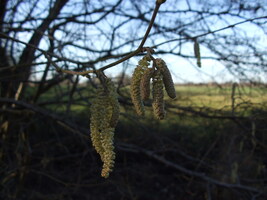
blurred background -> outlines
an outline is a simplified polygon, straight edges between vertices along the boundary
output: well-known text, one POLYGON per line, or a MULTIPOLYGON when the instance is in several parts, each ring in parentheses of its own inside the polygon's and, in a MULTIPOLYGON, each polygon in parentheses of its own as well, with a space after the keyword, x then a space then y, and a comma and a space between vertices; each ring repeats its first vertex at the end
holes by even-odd
POLYGON ((172 73, 178 97, 174 101, 166 97, 165 101, 167 114, 165 119, 160 121, 153 116, 150 100, 145 102, 146 117, 136 116, 130 97, 129 89, 133 70, 144 54, 140 54, 104 71, 107 77, 111 78, 117 88, 121 109, 120 120, 116 128, 114 141, 116 154, 115 167, 109 178, 105 179, 100 176, 102 165, 100 158, 92 146, 90 136, 90 106, 99 82, 95 75, 84 76, 62 73, 61 70, 81 71, 98 69, 116 61, 138 48, 148 26, 155 6, 155 1, 119 0, 48 0, 0 0, 0 167, 0 199, 26 199, 72 200, 85 199, 157 199, 202 200, 221 199, 267 199, 267 37, 267 5, 265 0, 168 0, 160 7, 154 24, 144 46, 155 48, 154 58, 163 58, 172 73), (194 54, 194 43, 197 39, 201 55, 201 69, 197 65, 197 59, 194 54))

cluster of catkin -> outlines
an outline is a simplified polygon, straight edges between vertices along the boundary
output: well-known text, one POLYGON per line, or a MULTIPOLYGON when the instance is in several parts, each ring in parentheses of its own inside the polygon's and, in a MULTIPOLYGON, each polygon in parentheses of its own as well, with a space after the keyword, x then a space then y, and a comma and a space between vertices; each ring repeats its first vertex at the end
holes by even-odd
POLYGON ((114 165, 115 156, 113 140, 114 136, 115 127, 118 121, 119 117, 119 104, 116 89, 114 85, 110 79, 105 79, 104 83, 98 88, 97 87, 96 96, 92 101, 91 110, 90 127, 91 137, 92 143, 97 152, 100 156, 103 162, 103 166, 101 176, 107 178, 112 170, 114 165))
POLYGON ((164 87, 169 97, 174 99, 176 97, 176 93, 174 85, 171 74, 166 64, 162 59, 158 58, 153 60, 153 67, 149 67, 151 59, 148 55, 145 55, 138 63, 135 69, 132 77, 131 86, 131 98, 134 105, 136 111, 138 115, 143 116, 145 114, 143 101, 148 100, 150 96, 150 83, 152 78, 152 99, 153 97, 152 105, 154 114, 157 119, 164 119, 165 115, 164 94, 163 87, 164 87))

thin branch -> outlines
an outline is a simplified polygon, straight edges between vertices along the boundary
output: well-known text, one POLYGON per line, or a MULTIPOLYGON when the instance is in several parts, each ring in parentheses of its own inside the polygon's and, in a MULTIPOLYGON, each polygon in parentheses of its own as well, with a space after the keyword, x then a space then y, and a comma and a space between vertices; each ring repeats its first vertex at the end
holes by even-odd
POLYGON ((148 27, 146 32, 138 48, 139 49, 141 49, 146 41, 149 34, 153 25, 159 9, 161 4, 160 4, 156 2, 156 6, 154 10, 153 14, 148 27))
MULTIPOLYGON (((119 64, 140 53, 144 51, 143 48, 143 46, 150 32, 155 20, 157 14, 160 7, 164 2, 162 1, 156 1, 156 5, 151 19, 149 25, 145 34, 138 48, 134 51, 130 53, 124 57, 119 60, 105 66, 97 70, 98 71, 103 71, 109 68, 119 64)), ((94 73, 97 71, 93 70, 89 70, 81 72, 80 72, 69 70, 60 69, 59 66, 57 66, 55 62, 52 62, 52 58, 51 60, 47 55, 53 56, 54 57, 59 58, 59 57, 53 54, 47 52, 35 46, 21 41, 14 38, 12 38, 5 34, 0 32, 0 35, 4 37, 23 44, 29 47, 31 47, 42 52, 45 56, 52 64, 57 70, 59 72, 75 75, 82 75, 84 76, 90 73, 94 73)), ((74 63, 83 65, 82 63, 78 63, 78 62, 67 59, 64 60, 69 61, 74 63)))
MULTIPOLYGON (((135 153, 142 153, 150 158, 151 158, 169 167, 179 171, 185 174, 199 178, 207 182, 208 183, 231 189, 241 190, 248 191, 255 194, 256 193, 260 195, 267 193, 255 188, 239 184, 234 184, 222 182, 212 178, 208 176, 204 173, 194 171, 187 169, 182 166, 172 162, 159 155, 156 154, 152 151, 133 145, 131 145, 120 142, 118 145, 118 149, 122 150, 123 151, 135 153)), ((88 134, 88 130, 84 128, 80 127, 79 127, 75 124, 61 117, 35 105, 29 104, 25 102, 17 100, 6 98, 1 98, 0 96, 0 102, 6 102, 15 104, 31 110, 37 113, 41 114, 50 118, 51 119, 55 120, 60 124, 71 131, 82 136, 83 137, 87 138, 86 135, 88 134)))
POLYGON ((255 20, 264 19, 266 18, 267 20, 267 16, 261 16, 263 17, 258 17, 250 19, 245 20, 234 24, 229 25, 229 26, 214 30, 215 31, 209 31, 205 33, 190 37, 191 38, 187 37, 179 38, 166 41, 153 46, 153 47, 150 48, 157 48, 157 47, 165 44, 168 43, 176 41, 191 39, 196 38, 202 37, 207 35, 222 31, 227 29, 232 28, 236 26, 240 25, 244 23, 251 22, 255 20))
MULTIPOLYGON (((103 71, 114 66, 119 64, 140 53, 141 52, 143 52, 143 46, 146 40, 153 25, 156 15, 161 4, 156 3, 156 6, 151 20, 148 28, 139 46, 136 50, 131 52, 127 55, 119 60, 102 67, 97 71, 102 71, 103 71)), ((57 55, 50 53, 35 46, 31 44, 22 41, 11 37, 7 35, 2 32, 0 32, 0 36, 4 38, 9 39, 14 41, 25 45, 35 49, 41 52, 45 55, 48 55, 52 57, 58 58, 58 59, 74 63, 83 66, 87 64, 89 62, 81 62, 66 58, 61 57, 57 55)), ((205 33, 199 35, 193 36, 189 39, 205 36, 211 34, 231 28, 232 28, 238 25, 256 20, 260 19, 264 19, 267 18, 267 16, 261 16, 263 17, 259 17, 245 20, 213 31, 209 31, 205 33)), ((75 75, 82 75, 84 76, 90 73, 95 73, 96 71, 94 70, 89 70, 81 72, 69 70, 60 69, 60 72, 75 75)), ((176 41, 185 40, 189 38, 187 37, 183 37, 185 38, 181 38, 169 40, 158 44, 151 47, 152 48, 156 48, 164 44, 176 41)), ((52 62, 53 66, 55 67, 54 62, 52 62)), ((56 69, 58 69, 57 66, 56 69)))
MULTIPOLYGON (((83 65, 84 63, 77 61, 67 58, 64 57, 64 58, 55 54, 49 52, 45 50, 41 49, 34 45, 30 44, 26 42, 24 42, 18 39, 11 37, 6 34, 2 32, 0 32, 0 36, 3 38, 7 39, 20 43, 24 45, 35 49, 39 51, 43 54, 46 54, 52 57, 54 57, 60 60, 65 61, 71 62, 77 64, 83 65)), ((24 65, 19 65, 22 66, 26 66, 24 65)))
POLYGON ((87 130, 82 128, 75 124, 69 121, 64 117, 62 117, 50 111, 35 105, 22 101, 9 98, 4 98, 0 97, 0 102, 3 103, 9 103, 24 107, 25 108, 35 112, 36 113, 43 115, 50 118, 51 119, 55 120, 58 123, 65 124, 65 126, 70 127, 68 128, 74 131, 72 132, 74 132, 80 135, 80 136, 88 138, 85 133, 87 132, 87 130))
POLYGON ((163 157, 156 154, 152 151, 133 145, 125 144, 121 144, 121 146, 119 146, 119 149, 135 153, 142 153, 149 157, 150 158, 152 158, 157 161, 164 164, 169 167, 179 171, 188 175, 196 177, 213 184, 223 187, 233 189, 243 190, 255 193, 262 193, 262 191, 258 189, 248 186, 237 184, 233 184, 222 182, 207 176, 206 174, 194 171, 187 169, 180 165, 174 163, 168 160, 163 157))

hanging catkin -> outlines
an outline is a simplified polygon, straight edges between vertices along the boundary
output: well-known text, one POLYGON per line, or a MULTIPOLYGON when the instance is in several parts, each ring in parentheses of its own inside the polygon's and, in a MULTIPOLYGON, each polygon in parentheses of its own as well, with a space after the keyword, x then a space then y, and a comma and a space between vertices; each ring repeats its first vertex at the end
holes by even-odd
POLYGON ((103 166, 101 174, 101 176, 107 178, 112 170, 114 166, 115 161, 115 157, 113 141, 114 135, 114 128, 109 127, 104 129, 103 129, 101 133, 102 145, 105 150, 104 154, 103 155, 103 166))
POLYGON ((142 77, 145 71, 148 67, 149 65, 150 59, 148 56, 144 56, 139 62, 135 69, 132 77, 130 90, 132 102, 133 102, 135 109, 138 115, 143 116, 144 114, 144 106, 141 97, 141 88, 140 86, 142 77))
POLYGON ((166 64, 163 59, 157 58, 155 62, 157 67, 160 71, 163 77, 163 81, 165 88, 166 91, 169 97, 174 99, 175 97, 176 99, 176 93, 172 77, 170 72, 166 64))
POLYGON ((106 79, 103 84, 104 86, 98 88, 97 90, 95 99, 93 99, 91 107, 90 129, 91 133, 91 137, 92 143, 97 152, 100 156, 103 163, 103 167, 101 175, 106 178, 108 177, 113 168, 114 164, 115 156, 113 142, 115 127, 118 121, 119 113, 119 105, 115 88, 114 84, 112 83, 110 79, 106 79))
POLYGON ((146 100, 149 99, 150 93, 150 79, 152 78, 154 71, 154 69, 152 68, 147 68, 144 73, 141 79, 141 84, 140 82, 141 88, 141 98, 142 100, 146 100))
POLYGON ((200 69, 201 67, 201 60, 200 49, 199 44, 196 38, 194 41, 194 53, 197 60, 197 64, 200 69))
POLYGON ((153 77, 152 82, 153 80, 153 89, 152 87, 153 101, 152 105, 154 113, 154 114, 156 118, 161 120, 164 119, 165 115, 164 100, 163 84, 162 75, 160 71, 161 70, 156 70, 153 77))

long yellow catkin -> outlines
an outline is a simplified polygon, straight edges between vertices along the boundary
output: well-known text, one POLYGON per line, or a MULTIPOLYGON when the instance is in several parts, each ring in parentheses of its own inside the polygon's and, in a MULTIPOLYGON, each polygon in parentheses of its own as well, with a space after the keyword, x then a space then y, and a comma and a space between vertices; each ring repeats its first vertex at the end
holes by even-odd
POLYGON ((150 93, 150 79, 152 78, 154 71, 154 69, 152 68, 147 68, 144 73, 141 79, 141 84, 140 82, 141 90, 141 98, 142 100, 146 100, 149 99, 150 93))
POLYGON ((102 120, 103 116, 105 116, 106 111, 107 110, 102 108, 106 105, 104 94, 103 96, 103 90, 99 89, 98 89, 96 94, 96 98, 92 100, 92 104, 90 109, 91 113, 90 124, 90 132, 92 144, 95 149, 100 156, 102 161, 103 159, 103 157, 104 149, 102 145, 101 136, 101 131, 99 127, 100 127, 102 120))
POLYGON ((156 70, 153 77, 153 88, 152 92, 153 96, 153 101, 152 105, 155 117, 160 120, 164 119, 165 115, 164 100, 163 84, 162 75, 160 71, 158 70, 156 70))
POLYGON ((163 81, 165 88, 166 91, 169 97, 174 99, 175 97, 176 99, 176 92, 172 77, 170 72, 166 64, 163 59, 157 58, 155 62, 156 62, 156 65, 161 72, 161 73, 163 77, 163 81))
POLYGON ((144 56, 139 62, 135 69, 132 77, 130 90, 132 102, 133 102, 135 109, 138 115, 143 116, 145 111, 144 110, 144 106, 141 97, 141 89, 140 87, 141 79, 143 75, 145 70, 147 69, 149 65, 150 59, 148 56, 144 56))
POLYGON ((115 87, 109 78, 104 83, 105 87, 99 87, 97 90, 96 98, 92 101, 91 110, 90 126, 91 136, 92 143, 96 150, 99 154, 103 163, 103 167, 101 175, 106 178, 108 177, 113 168, 114 164, 115 156, 113 142, 115 127, 118 121, 119 113, 119 105, 115 88, 115 87))
POLYGON ((106 178, 108 177, 110 172, 111 172, 114 166, 115 161, 115 156, 113 140, 114 136, 114 128, 106 128, 102 130, 102 135, 101 133, 102 139, 102 145, 105 150, 104 154, 103 155, 103 166, 102 170, 101 175, 106 178))

